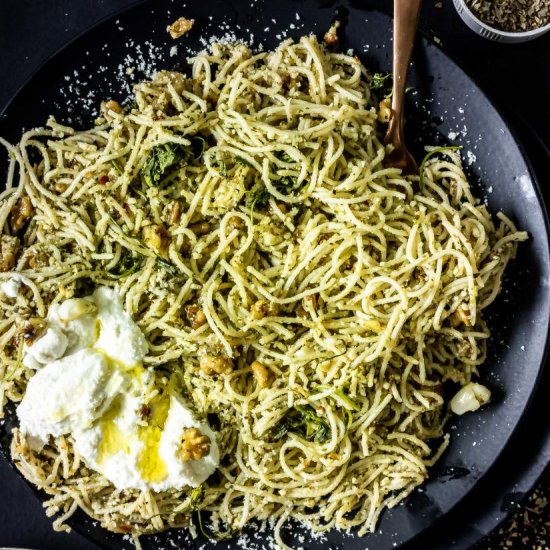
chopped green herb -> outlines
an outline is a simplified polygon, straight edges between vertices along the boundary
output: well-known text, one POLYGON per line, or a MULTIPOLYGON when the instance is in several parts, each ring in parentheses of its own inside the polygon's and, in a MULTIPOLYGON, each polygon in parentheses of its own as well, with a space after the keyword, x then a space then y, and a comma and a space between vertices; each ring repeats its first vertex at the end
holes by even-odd
MULTIPOLYGON (((342 389, 339 389, 334 391, 326 397, 328 397, 334 400, 336 404, 342 406, 346 414, 347 418, 346 426, 348 430, 353 422, 353 412, 361 411, 359 405, 350 398, 342 389)), ((325 391, 330 390, 330 387, 326 385, 314 387, 316 391, 324 392, 325 391)))
POLYGON ((420 175, 419 184, 421 190, 424 184, 424 172, 426 164, 429 159, 436 154, 441 153, 446 153, 450 151, 456 151, 462 149, 462 146, 444 146, 446 147, 441 147, 433 149, 426 154, 421 163, 419 171, 419 177, 420 175))
POLYGON ((228 173, 226 162, 223 160, 219 160, 217 159, 212 162, 212 166, 213 168, 217 168, 219 173, 222 177, 227 177, 228 173))
MULTIPOLYGON (((253 211, 256 209, 261 210, 267 207, 271 194, 262 182, 258 182, 253 188, 248 191, 245 205, 253 211)), ((282 177, 278 180, 273 182, 273 185, 278 192, 285 196, 293 195, 295 196, 302 191, 306 183, 305 181, 299 182, 297 177, 287 175, 282 177)))
MULTIPOLYGON (((382 73, 374 73, 371 78, 370 84, 370 88, 374 90, 380 90, 380 96, 391 98, 393 94, 392 86, 393 84, 393 77, 391 73, 386 74, 382 73)), ((413 91, 416 89, 413 87, 407 87, 405 90, 405 94, 413 91)))
POLYGON ((147 185, 152 186, 157 185, 168 169, 178 163, 184 157, 181 153, 181 146, 178 144, 167 143, 152 148, 150 153, 141 170, 141 173, 147 185))
POLYGON ((223 177, 226 177, 227 175, 227 167, 225 161, 221 160, 218 165, 220 166, 220 172, 223 177))
POLYGON ((390 73, 385 74, 378 72, 372 75, 370 82, 370 88, 376 90, 387 89, 391 88, 392 82, 392 74, 390 73))
POLYGON ((202 518, 201 510, 197 510, 197 517, 199 526, 199 530, 200 530, 203 536, 211 540, 219 541, 224 540, 231 538, 235 535, 235 531, 231 529, 224 533, 217 531, 211 530, 213 531, 209 532, 205 529, 202 518))
POLYGON ((204 500, 205 494, 204 486, 202 484, 195 488, 191 491, 190 500, 190 510, 196 511, 200 509, 200 506, 204 500))
POLYGON ((298 405, 289 409, 284 417, 276 426, 273 433, 273 438, 276 440, 280 439, 290 432, 295 433, 306 440, 321 443, 326 442, 331 436, 331 430, 329 424, 321 417, 316 412, 310 405, 298 405))
POLYGON ((267 207, 268 203, 271 196, 266 187, 262 183, 258 184, 247 193, 247 198, 245 203, 247 208, 250 208, 251 211, 254 211, 255 209, 262 210, 267 207))
POLYGON ((180 274, 180 272, 176 266, 175 266, 170 262, 158 256, 156 261, 158 266, 162 268, 166 271, 172 276, 176 276, 180 274))
POLYGON ((189 146, 185 146, 175 143, 167 143, 153 147, 140 172, 148 186, 158 185, 168 169, 178 164, 185 165, 194 160, 200 159, 206 147, 206 141, 201 135, 185 136, 191 142, 189 146))
POLYGON ((10 157, 14 160, 16 160, 16 157, 14 153, 10 150, 8 150, 8 153, 10 157))
POLYGON ((109 271, 105 272, 105 276, 113 280, 118 280, 126 278, 139 270, 142 264, 143 259, 141 257, 137 257, 133 256, 129 253, 123 255, 118 263, 114 268, 109 271))
POLYGON ((124 172, 125 171, 121 168, 119 163, 118 160, 114 159, 113 158, 110 162, 111 164, 115 169, 119 175, 122 175, 124 172))
MULTIPOLYGON (((158 256, 156 258, 157 266, 162 268, 174 277, 176 277, 181 274, 179 270, 173 263, 158 256)), ((138 245, 143 247, 148 248, 146 244, 138 237, 130 237, 127 235, 124 236, 130 241, 134 241, 138 245)), ((122 228, 118 224, 114 218, 109 213, 109 217, 113 223, 121 233, 123 233, 122 228)), ((129 273, 123 273, 123 275, 117 278, 126 277, 137 271, 137 267, 129 273)), ((111 276, 112 280, 116 277, 111 276)))
POLYGON ((305 185, 305 181, 299 182, 298 178, 291 176, 284 176, 274 183, 274 187, 283 195, 296 195, 302 190, 305 185))
POLYGON ((201 506, 204 500, 205 494, 204 486, 201 484, 191 492, 191 496, 190 500, 189 509, 196 512, 200 531, 206 538, 218 541, 230 538, 234 535, 234 531, 229 530, 225 533, 221 533, 217 531, 208 532, 205 528, 202 517, 201 506))
POLYGON ((346 427, 348 430, 351 426, 353 422, 353 414, 351 410, 346 409, 347 419, 346 427))
POLYGON ((284 152, 277 157, 280 159, 280 160, 286 163, 294 163, 296 162, 294 158, 291 157, 288 153, 284 152))
MULTIPOLYGON (((341 389, 335 390, 327 396, 333 399, 337 403, 342 406, 346 409, 358 412, 361 408, 341 389)), ((317 391, 323 392, 331 389, 329 386, 318 386, 314 389, 317 391)))

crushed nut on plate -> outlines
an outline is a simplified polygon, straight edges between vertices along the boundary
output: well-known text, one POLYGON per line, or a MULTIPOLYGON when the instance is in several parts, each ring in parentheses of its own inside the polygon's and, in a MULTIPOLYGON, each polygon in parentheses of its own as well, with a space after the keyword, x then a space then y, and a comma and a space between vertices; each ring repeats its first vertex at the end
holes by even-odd
POLYGON ((199 460, 210 453, 210 438, 206 435, 205 435, 196 428, 190 428, 183 433, 182 442, 180 449, 180 456, 183 461, 195 460, 199 460))

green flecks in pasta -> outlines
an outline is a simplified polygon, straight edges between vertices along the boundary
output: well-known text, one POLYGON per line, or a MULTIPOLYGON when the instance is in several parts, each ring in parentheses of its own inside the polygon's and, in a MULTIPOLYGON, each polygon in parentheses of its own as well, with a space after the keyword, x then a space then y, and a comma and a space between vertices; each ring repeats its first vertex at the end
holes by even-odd
POLYGON ((157 185, 168 169, 174 165, 183 158, 180 149, 180 145, 176 144, 164 144, 159 146, 153 147, 142 168, 141 173, 147 185, 152 186, 157 185))
POLYGON ((143 262, 143 258, 139 256, 135 256, 128 252, 122 255, 120 260, 114 268, 107 272, 105 272, 105 276, 110 279, 115 280, 125 279, 126 278, 139 270, 143 262))
POLYGON ((382 90, 391 89, 392 83, 392 73, 383 73, 377 72, 372 75, 370 82, 370 88, 374 90, 382 90))
POLYGON ((176 143, 166 143, 153 147, 141 169, 141 175, 148 186, 157 186, 168 170, 176 165, 184 165, 190 162, 201 158, 206 148, 206 140, 201 136, 189 136, 190 145, 186 146, 176 143))
POLYGON ((319 443, 323 443, 330 439, 331 435, 330 427, 326 421, 316 413, 315 409, 309 405, 298 405, 290 409, 276 427, 272 436, 276 440, 280 439, 288 433, 292 432, 309 441, 313 441, 319 443))

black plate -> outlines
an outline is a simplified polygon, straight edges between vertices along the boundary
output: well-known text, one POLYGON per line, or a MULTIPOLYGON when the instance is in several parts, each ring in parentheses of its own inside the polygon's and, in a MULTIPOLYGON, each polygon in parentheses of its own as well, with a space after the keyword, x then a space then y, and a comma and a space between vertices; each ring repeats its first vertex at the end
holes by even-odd
MULTIPOLYGON (((547 346, 550 289, 548 225, 540 193, 521 148, 497 110, 472 80, 435 45, 425 39, 418 39, 410 81, 417 91, 409 96, 407 135, 420 137, 411 144, 420 157, 422 144, 462 144, 469 174, 476 183, 478 195, 486 198, 492 211, 505 210, 532 238, 521 246, 517 260, 510 266, 504 291, 490 312, 490 325, 493 331, 488 359, 481 376, 494 391, 493 405, 474 415, 465 415, 450 426, 453 443, 438 465, 432 469, 430 480, 399 507, 384 514, 377 532, 366 539, 334 532, 328 535, 328 541, 306 541, 307 548, 363 548, 390 549, 413 540, 461 501, 490 469, 512 435, 529 402, 541 370, 547 346)), ((342 49, 352 48, 370 66, 389 71, 391 60, 391 18, 352 3, 326 2, 323 8, 314 0, 297 1, 243 0, 188 0, 187 4, 161 0, 140 5, 95 27, 50 60, 21 90, 0 121, 0 135, 16 141, 23 130, 41 124, 52 113, 58 120, 84 126, 93 120, 100 100, 111 97, 126 99, 131 79, 126 73, 127 66, 135 66, 134 79, 141 79, 155 68, 188 68, 185 59, 206 44, 202 37, 222 36, 228 33, 271 49, 282 39, 312 32, 323 33, 337 13, 346 31, 342 49), (181 15, 196 19, 196 28, 176 43, 165 32, 166 25, 181 15), (170 55, 172 46, 178 45, 178 55, 170 55)), ((99 544, 109 548, 132 548, 130 543, 103 530, 82 514, 74 515, 73 526, 99 544)), ((171 539, 192 548, 184 531, 145 538, 144 548, 158 548, 171 539)), ((1 446, 7 454, 13 416, 0 429, 1 446)), ((266 548, 269 534, 256 532, 246 548, 266 548)), ((219 544, 217 548, 231 548, 232 542, 219 544)), ((289 534, 289 541, 296 540, 296 533, 289 534)), ((373 0, 369 5, 382 4, 373 0)))

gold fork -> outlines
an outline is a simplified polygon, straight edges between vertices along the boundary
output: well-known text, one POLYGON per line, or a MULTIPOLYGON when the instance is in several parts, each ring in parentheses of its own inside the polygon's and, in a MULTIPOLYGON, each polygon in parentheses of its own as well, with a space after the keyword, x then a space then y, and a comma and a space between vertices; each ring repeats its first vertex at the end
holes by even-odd
POLYGON ((421 0, 394 0, 393 52, 393 82, 392 103, 391 107, 392 113, 385 138, 385 143, 393 145, 393 149, 386 157, 386 165, 393 167, 400 168, 403 174, 418 174, 418 168, 417 164, 405 145, 403 128, 404 120, 404 100, 407 74, 417 28, 420 9, 421 0))

